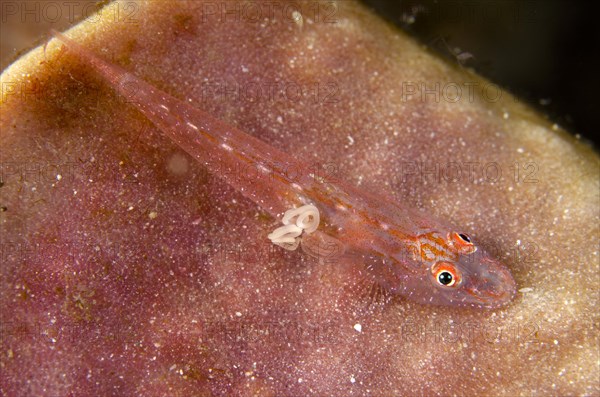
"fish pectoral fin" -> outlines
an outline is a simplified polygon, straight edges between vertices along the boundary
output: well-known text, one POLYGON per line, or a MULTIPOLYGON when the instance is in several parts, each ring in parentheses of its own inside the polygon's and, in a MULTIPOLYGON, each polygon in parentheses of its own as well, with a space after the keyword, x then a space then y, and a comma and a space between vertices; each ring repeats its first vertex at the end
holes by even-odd
POLYGON ((304 253, 323 262, 332 263, 341 260, 346 251, 346 247, 341 241, 322 232, 315 232, 315 233, 304 235, 301 239, 301 247, 304 253))

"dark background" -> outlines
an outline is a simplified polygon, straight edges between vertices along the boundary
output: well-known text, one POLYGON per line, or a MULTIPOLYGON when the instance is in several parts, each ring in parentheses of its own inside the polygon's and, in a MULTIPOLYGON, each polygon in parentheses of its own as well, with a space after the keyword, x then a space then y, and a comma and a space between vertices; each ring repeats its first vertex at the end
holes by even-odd
POLYGON ((599 128, 600 102, 597 98, 600 93, 600 56, 600 13, 594 2, 557 0, 362 0, 367 6, 441 55, 472 69, 529 103, 562 127, 592 144, 597 150, 600 145, 599 128))

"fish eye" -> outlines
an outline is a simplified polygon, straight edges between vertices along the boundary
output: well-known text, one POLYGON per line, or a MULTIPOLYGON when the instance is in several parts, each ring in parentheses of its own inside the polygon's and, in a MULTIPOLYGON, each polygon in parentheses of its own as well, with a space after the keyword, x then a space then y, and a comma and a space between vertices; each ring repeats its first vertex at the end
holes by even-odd
POLYGON ((471 243, 471 240, 469 236, 463 233, 459 233, 458 236, 460 238, 465 242, 467 243, 471 243))
POLYGON ((461 277, 460 273, 456 267, 449 263, 444 262, 436 264, 432 269, 432 272, 434 276, 437 283, 442 286, 447 287, 452 287, 456 285, 461 282, 461 277))
POLYGON ((466 233, 462 233, 452 232, 449 237, 451 240, 452 244, 456 249, 459 252, 463 254, 469 254, 475 252, 477 248, 473 243, 470 237, 466 233))
POLYGON ((450 272, 446 271, 442 271, 438 274, 437 278, 438 282, 443 285, 450 286, 454 284, 455 282, 454 278, 450 272))

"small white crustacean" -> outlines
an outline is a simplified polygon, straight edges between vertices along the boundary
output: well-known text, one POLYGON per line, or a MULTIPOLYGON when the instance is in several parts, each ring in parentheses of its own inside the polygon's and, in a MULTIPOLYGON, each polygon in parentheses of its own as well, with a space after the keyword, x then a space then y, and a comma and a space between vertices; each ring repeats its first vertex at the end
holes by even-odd
POLYGON ((298 247, 302 233, 310 234, 317 230, 320 222, 320 216, 319 211, 314 205, 304 205, 304 206, 286 211, 282 219, 284 225, 273 231, 268 237, 273 243, 289 250, 294 250, 298 247))

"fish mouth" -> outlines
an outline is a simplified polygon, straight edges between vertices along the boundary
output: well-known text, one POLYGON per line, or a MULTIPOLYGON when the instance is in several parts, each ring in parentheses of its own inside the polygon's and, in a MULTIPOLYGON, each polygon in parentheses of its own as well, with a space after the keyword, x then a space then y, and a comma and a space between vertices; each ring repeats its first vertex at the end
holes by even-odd
POLYGON ((475 305, 488 308, 497 308, 505 305, 513 299, 516 293, 516 284, 510 272, 502 266, 488 271, 485 276, 480 276, 476 279, 470 281, 469 285, 464 289, 472 300, 475 305))

